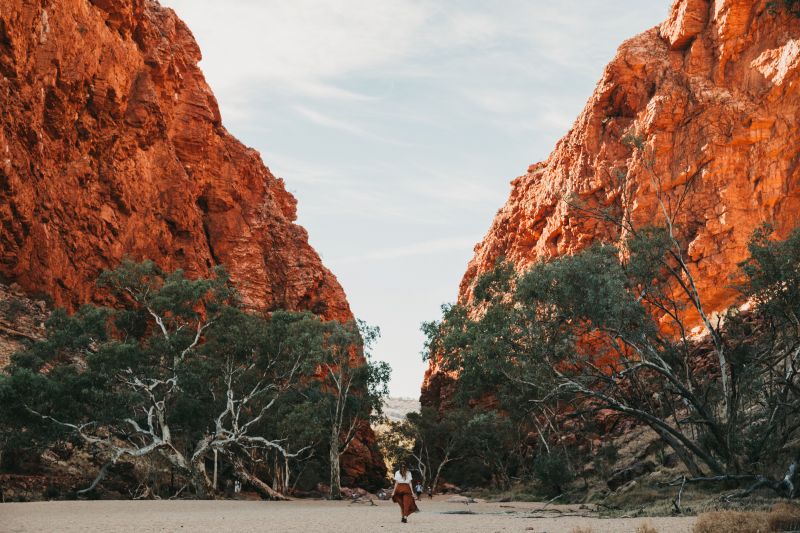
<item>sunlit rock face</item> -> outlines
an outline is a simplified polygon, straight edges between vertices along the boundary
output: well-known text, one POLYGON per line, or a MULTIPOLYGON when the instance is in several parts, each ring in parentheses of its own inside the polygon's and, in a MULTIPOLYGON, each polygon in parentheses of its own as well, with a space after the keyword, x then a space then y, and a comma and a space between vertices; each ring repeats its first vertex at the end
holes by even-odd
POLYGON ((58 305, 72 306, 93 299, 95 277, 125 256, 155 259, 164 269, 185 268, 190 275, 207 275, 213 266, 224 263, 248 305, 254 308, 310 309, 328 318, 348 319, 351 315, 347 300, 335 277, 322 265, 303 228, 295 224, 297 202, 265 165, 257 152, 239 143, 223 128, 217 103, 197 64, 202 55, 190 31, 174 12, 146 0, 67 0, 31 2, 7 0, 0 7, 0 223, 0 273, 30 291, 48 293, 58 305))
MULTIPOLYGON (((223 127, 217 102, 198 67, 201 53, 189 29, 172 11, 151 0, 3 0, 0 4, 0 280, 14 282, 31 295, 46 295, 57 305, 71 308, 100 298, 93 283, 102 270, 116 266, 123 257, 154 259, 164 269, 184 268, 190 276, 206 276, 214 266, 224 264, 249 308, 261 310, 280 308, 312 311, 328 319, 348 319, 353 317, 341 286, 309 245, 306 231, 296 223, 296 200, 263 163, 258 153, 237 141, 223 127)), ((382 459, 366 452, 345 459, 344 467, 358 476, 358 482, 383 476, 382 459)), ((372 446, 373 434, 368 430, 354 449, 363 451, 372 446)))
MULTIPOLYGON (((629 212, 637 225, 663 221, 655 192, 659 190, 673 203, 687 192, 677 218, 690 266, 697 279, 705 307, 718 311, 729 305, 736 294, 730 285, 754 228, 765 222, 773 223, 781 237, 800 223, 800 127, 800 20, 782 11, 771 12, 763 0, 676 0, 666 22, 622 44, 571 130, 561 139, 547 160, 530 166, 525 174, 511 181, 511 195, 478 245, 460 285, 459 302, 469 304, 477 277, 492 269, 497 259, 504 256, 521 271, 536 262, 576 252, 594 241, 614 241, 620 237, 616 227, 580 214, 575 205, 629 212), (645 142, 641 151, 631 148, 631 135, 645 142)), ((437 406, 448 397, 448 384, 453 379, 443 374, 433 360, 422 384, 422 402, 437 406)))

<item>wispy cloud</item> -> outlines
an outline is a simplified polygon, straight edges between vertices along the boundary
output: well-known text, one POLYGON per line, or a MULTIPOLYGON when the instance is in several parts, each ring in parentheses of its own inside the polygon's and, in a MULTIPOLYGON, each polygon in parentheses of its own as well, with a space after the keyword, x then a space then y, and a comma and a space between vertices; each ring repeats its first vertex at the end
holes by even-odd
POLYGON ((408 181, 402 185, 405 189, 416 196, 423 198, 432 204, 448 210, 455 208, 468 209, 473 207, 477 204, 482 204, 491 201, 499 202, 508 192, 503 188, 495 187, 476 176, 460 175, 438 171, 431 169, 419 169, 419 177, 408 181))
POLYGON ((376 348, 400 369, 393 377, 392 392, 412 395, 418 387, 424 364, 408 361, 420 348, 419 319, 435 317, 440 303, 452 298, 472 247, 480 239, 509 192, 509 181, 535 160, 546 157, 585 104, 603 68, 621 42, 662 20, 672 0, 573 0, 545 1, 417 0, 159 0, 175 9, 196 35, 204 56, 201 65, 219 101, 225 126, 245 142, 262 149, 264 160, 298 198, 299 221, 309 230, 310 240, 343 282, 355 313, 380 324, 386 336, 376 348))
POLYGON ((316 163, 307 159, 298 158, 288 154, 265 150, 266 157, 269 162, 269 167, 275 176, 287 177, 290 185, 303 184, 301 185, 337 187, 355 186, 355 182, 336 169, 316 163))
POLYGON ((418 242, 406 245, 378 249, 361 254, 335 258, 328 262, 335 266, 340 266, 355 263, 371 262, 415 256, 439 254, 459 250, 471 249, 475 242, 473 237, 456 237, 418 242))
POLYGON ((380 109, 385 86, 373 83, 375 79, 412 80, 423 78, 436 79, 450 101, 462 103, 465 110, 473 106, 497 125, 523 133, 537 127, 535 99, 529 89, 531 79, 541 80, 543 84, 555 84, 562 72, 598 69, 608 52, 596 50, 594 34, 606 34, 611 41, 622 40, 614 31, 627 18, 639 18, 644 8, 621 7, 610 18, 607 2, 600 0, 563 0, 557 5, 525 0, 511 0, 488 4, 466 0, 458 0, 445 4, 437 0, 291 0, 239 0, 221 3, 216 0, 162 0, 190 23, 204 52, 203 68, 220 101, 224 120, 238 124, 246 122, 255 99, 266 91, 282 101, 294 101, 306 120, 354 135, 371 136, 384 142, 399 142, 389 131, 377 135, 370 123, 381 118, 372 114, 351 115, 345 118, 320 111, 311 102, 336 103, 380 109), (512 112, 529 120, 507 120, 512 112))
POLYGON ((209 71, 209 78, 216 89, 226 92, 234 90, 244 82, 251 84, 265 82, 317 97, 352 99, 361 96, 339 86, 337 81, 355 71, 372 68, 392 60, 404 57, 415 44, 412 38, 425 23, 430 13, 430 7, 413 0, 398 0, 391 2, 360 0, 321 2, 314 0, 242 0, 222 3, 215 0, 165 0, 195 29, 202 46, 205 38, 211 35, 226 46, 203 46, 205 62, 214 66, 209 71))
POLYGON ((364 129, 350 122, 344 121, 305 107, 297 105, 293 109, 304 118, 315 124, 345 132, 361 136, 371 136, 371 134, 364 129))

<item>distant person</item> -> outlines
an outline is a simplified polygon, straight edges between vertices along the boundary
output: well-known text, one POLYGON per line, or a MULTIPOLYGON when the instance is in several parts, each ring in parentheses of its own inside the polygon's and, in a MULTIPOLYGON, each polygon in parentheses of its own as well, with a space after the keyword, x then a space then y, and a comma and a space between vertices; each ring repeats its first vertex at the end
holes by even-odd
POLYGON ((419 482, 418 482, 415 487, 415 491, 417 499, 418 500, 420 500, 423 491, 423 487, 421 483, 419 482))
POLYGON ((427 489, 427 492, 430 500, 431 499, 433 498, 433 490, 432 486, 429 485, 427 489))
POLYGON ((419 511, 414 500, 414 495, 412 491, 412 486, 413 478, 405 463, 402 463, 398 471, 396 471, 394 476, 395 482, 392 494, 392 501, 397 502, 401 509, 401 522, 407 523, 407 517, 411 514, 419 511))

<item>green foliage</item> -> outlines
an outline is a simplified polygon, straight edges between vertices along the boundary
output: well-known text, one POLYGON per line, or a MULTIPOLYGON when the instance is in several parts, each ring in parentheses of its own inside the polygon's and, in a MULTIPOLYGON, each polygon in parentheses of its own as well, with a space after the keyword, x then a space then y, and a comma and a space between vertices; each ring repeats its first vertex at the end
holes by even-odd
POLYGON ((387 363, 374 360, 370 350, 380 335, 380 330, 361 321, 340 322, 331 321, 322 324, 322 338, 320 354, 313 360, 323 368, 323 376, 313 384, 318 388, 320 405, 328 415, 328 422, 333 423, 338 415, 343 422, 343 427, 379 419, 382 415, 383 400, 388 394, 388 384, 392 369, 387 363), (365 363, 356 362, 361 356, 365 359, 365 363), (337 416, 337 403, 340 410, 337 416))
POLYGON ((391 419, 377 431, 376 435, 378 445, 385 460, 390 469, 405 462, 414 470, 414 464, 411 459, 412 453, 412 449, 415 444, 415 437, 414 432, 407 420, 396 421, 391 419))
POLYGON ((598 457, 609 464, 614 464, 618 460, 619 454, 618 448, 612 443, 604 443, 600 448, 597 453, 598 457))
POLYGON ((777 13, 778 10, 782 8, 792 15, 800 17, 800 0, 772 0, 767 2, 767 8, 772 14, 777 13))
POLYGON ((800 230, 795 230, 783 241, 774 240, 774 230, 769 226, 762 226, 753 234, 748 247, 751 256, 740 265, 746 277, 745 283, 739 288, 745 296, 755 301, 761 310, 790 323, 796 323, 800 304, 800 230))
POLYGON ((0 304, 0 314, 12 322, 16 320, 19 316, 27 311, 26 305, 20 300, 16 298, 10 298, 0 304))
POLYGON ((611 472, 613 466, 619 458, 618 449, 613 443, 605 443, 598 449, 592 458, 592 464, 598 474, 601 478, 607 478, 611 472))
MULTIPOLYGON (((475 470, 484 472, 492 485, 498 489, 508 489, 511 485, 511 476, 520 474, 523 467, 524 459, 520 453, 520 441, 525 437, 520 431, 520 426, 510 417, 501 415, 494 411, 475 409, 470 412, 471 417, 462 431, 466 431, 464 446, 468 457, 474 462, 479 463, 481 468, 475 470)), ((465 479, 460 482, 466 486, 474 486, 480 483, 465 479)), ((461 480, 456 479, 456 484, 461 480)))
POLYGON ((408 413, 405 421, 390 423, 388 430, 382 433, 381 442, 385 455, 394 466, 404 461, 425 485, 436 486, 443 479, 462 487, 475 487, 491 484, 497 488, 504 489, 510 487, 512 475, 519 473, 522 461, 517 452, 520 437, 519 428, 511 419, 495 412, 477 408, 453 408, 440 413, 429 407, 423 406, 419 412, 408 413))
POLYGON ((632 325, 643 326, 647 320, 647 316, 633 294, 628 291, 629 284, 626 271, 620 261, 618 248, 596 244, 581 253, 548 263, 543 263, 530 270, 521 280, 516 295, 521 304, 531 307, 542 305, 550 315, 548 319, 557 321, 570 320, 588 321, 596 327, 624 329, 632 325))
POLYGON ((562 493, 566 485, 574 479, 574 475, 565 456, 559 453, 554 452, 540 454, 533 460, 533 473, 536 479, 554 496, 562 493))
POLYGON ((622 142, 627 146, 641 150, 645 147, 645 138, 633 132, 625 134, 622 138, 622 142))
POLYGON ((341 499, 341 486, 339 462, 341 455, 346 452, 364 426, 380 418, 382 414, 383 400, 388 394, 388 385, 391 369, 387 363, 372 360, 371 349, 381 333, 377 327, 372 327, 361 321, 351 321, 344 323, 333 321, 323 324, 321 356, 316 360, 319 371, 318 379, 313 382, 315 400, 319 408, 318 415, 320 422, 327 427, 330 474, 330 499, 341 499))
POLYGON ((351 364, 350 356, 360 353, 366 342, 373 342, 377 331, 352 323, 324 322, 312 314, 276 310, 267 316, 245 312, 223 269, 217 269, 211 279, 187 279, 181 271, 165 273, 153 263, 124 261, 116 270, 103 273, 98 282, 115 298, 113 309, 86 305, 73 315, 57 309, 46 323, 46 338, 15 355, 6 375, 0 375, 0 425, 3 450, 41 450, 59 440, 79 437, 113 462, 125 455, 160 453, 192 479, 198 494, 203 491, 204 461, 212 449, 248 460, 259 450, 264 454, 286 454, 309 453, 327 434, 323 413, 325 384, 310 377, 336 357, 345 359, 354 384, 345 415, 368 418, 380 410, 380 396, 386 394, 389 369, 385 363, 351 364))
POLYGON ((463 407, 475 399, 491 393, 512 416, 521 411, 516 407, 549 388, 548 377, 552 373, 546 368, 545 351, 563 349, 569 345, 570 339, 557 335, 539 318, 538 313, 520 306, 508 296, 507 289, 518 285, 519 279, 513 268, 507 263, 499 262, 494 270, 479 278, 477 284, 481 289, 481 297, 488 304, 483 314, 477 317, 471 316, 468 308, 460 305, 443 305, 442 320, 422 324, 422 329, 426 336, 425 358, 435 358, 447 370, 457 371, 459 375, 455 399, 463 407), (520 376, 537 377, 524 383, 513 378, 520 376))
MULTIPOLYGON (((427 338, 425 358, 435 359, 444 370, 458 372, 456 401, 463 406, 472 406, 490 396, 497 400, 497 408, 521 429, 514 438, 495 444, 494 448, 532 447, 524 427, 542 443, 556 443, 564 430, 580 438, 580 423, 598 409, 609 409, 652 427, 677 454, 692 474, 752 471, 758 473, 795 460, 800 407, 800 269, 800 229, 779 242, 767 226, 755 233, 750 244, 750 258, 742 264, 741 302, 748 300, 754 304, 752 311, 741 313, 736 305, 716 325, 708 318, 700 322, 708 335, 705 342, 690 337, 691 321, 707 315, 673 228, 631 228, 626 239, 617 246, 595 244, 574 255, 538 264, 521 275, 502 262, 475 283, 476 306, 444 305, 442 320, 422 325, 427 338), (728 381, 727 387, 719 377, 723 372, 728 381)), ((558 457, 539 451, 532 467, 533 473, 554 490, 568 482, 567 469, 557 469, 558 457)), ((486 464, 493 476, 510 470, 490 461, 486 464)))
POLYGON ((473 294, 476 301, 489 302, 500 300, 511 291, 515 282, 516 274, 512 263, 506 261, 500 257, 496 262, 494 269, 486 273, 478 278, 473 289, 473 294))

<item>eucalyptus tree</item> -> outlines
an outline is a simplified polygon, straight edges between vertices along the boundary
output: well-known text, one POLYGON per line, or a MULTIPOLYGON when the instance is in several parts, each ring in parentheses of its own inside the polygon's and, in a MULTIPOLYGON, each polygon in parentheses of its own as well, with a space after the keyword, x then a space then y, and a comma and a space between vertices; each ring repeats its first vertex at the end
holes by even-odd
POLYGON ((341 499, 341 459, 359 433, 367 429, 372 421, 380 418, 384 399, 388 394, 388 385, 391 369, 387 363, 372 360, 371 348, 379 336, 379 329, 368 325, 361 321, 351 321, 344 323, 333 321, 324 324, 323 347, 317 360, 318 368, 318 396, 319 414, 327 428, 330 474, 330 499, 341 499))
POLYGON ((748 481, 744 495, 764 486, 794 498, 798 494, 800 374, 800 230, 777 242, 767 228, 757 231, 750 243, 750 258, 742 264, 739 304, 714 319, 702 309, 702 296, 676 248, 677 241, 675 227, 649 227, 630 232, 620 246, 596 244, 574 255, 538 264, 520 275, 504 264, 478 282, 475 308, 447 307, 442 321, 426 325, 429 356, 436 356, 446 370, 454 370, 474 382, 499 383, 504 390, 518 391, 519 411, 528 412, 544 447, 549 446, 543 435, 558 430, 552 413, 570 411, 577 413, 609 409, 651 427, 682 461, 692 481, 748 481), (704 335, 694 336, 691 324, 699 318, 704 335))
MULTIPOLYGON (((139 263, 125 261, 116 270, 104 273, 97 284, 108 291, 113 307, 83 306, 74 316, 57 310, 47 322, 47 338, 16 355, 7 376, 0 378, 0 394, 14 407, 18 422, 45 441, 74 435, 105 457, 105 464, 85 492, 97 486, 111 466, 124 458, 147 458, 157 453, 187 477, 199 498, 214 497, 206 465, 213 451, 228 457, 241 476, 259 485, 246 466, 254 450, 272 450, 290 458, 306 451, 307 444, 290 443, 263 433, 264 423, 283 398, 305 376, 313 375, 322 346, 324 324, 312 314, 277 311, 268 317, 244 312, 223 268, 217 268, 212 279, 187 279, 181 270, 166 274, 150 261, 139 263), (37 418, 48 423, 36 425, 37 418)), ((259 487, 275 498, 281 496, 266 485, 259 487)))

